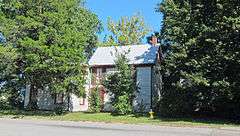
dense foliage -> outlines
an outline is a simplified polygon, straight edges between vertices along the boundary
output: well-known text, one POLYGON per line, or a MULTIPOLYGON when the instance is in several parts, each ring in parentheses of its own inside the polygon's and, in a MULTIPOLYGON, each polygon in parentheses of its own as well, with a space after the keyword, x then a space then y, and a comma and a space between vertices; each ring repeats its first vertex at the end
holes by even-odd
POLYGON ((32 110, 37 108, 36 95, 37 97, 37 89, 43 89, 47 86, 49 91, 60 92, 74 93, 78 95, 84 95, 83 83, 85 85, 85 80, 84 76, 86 71, 84 64, 89 55, 91 55, 91 51, 96 41, 96 33, 99 29, 99 22, 97 16, 84 8, 81 0, 37 0, 33 1, 23 0, 2 0, 0 3, 0 32, 2 32, 6 39, 8 48, 13 47, 19 55, 17 61, 18 59, 17 67, 21 71, 17 74, 22 76, 21 80, 23 80, 25 85, 30 85, 30 104, 29 106, 32 110))
POLYGON ((17 54, 15 49, 11 47, 6 47, 0 44, 0 72, 1 70, 0 75, 0 84, 8 81, 16 77, 17 76, 16 73, 16 67, 17 69, 16 62, 15 64, 17 58, 17 54))
POLYGON ((164 0, 158 9, 164 14, 163 27, 161 34, 162 44, 168 48, 163 64, 163 80, 164 86, 161 94, 162 98, 160 102, 160 114, 169 116, 188 115, 210 115, 234 118, 239 118, 240 112, 240 29, 240 4, 238 0, 164 0))
POLYGON ((109 33, 111 34, 107 35, 106 36, 103 43, 102 42, 102 46, 124 45, 139 44, 141 44, 144 37, 148 34, 150 29, 149 29, 147 25, 145 24, 144 19, 141 15, 138 14, 131 17, 121 17, 121 19, 116 22, 114 21, 110 18, 109 17, 107 25, 109 33))
POLYGON ((19 78, 20 78, 18 74, 17 74, 19 70, 18 71, 16 63, 17 61, 18 55, 15 49, 6 45, 2 43, 3 44, 0 43, 0 86, 0 107, 6 109, 6 108, 10 108, 13 106, 22 106, 22 100, 20 96, 21 95, 19 90, 21 89, 20 87, 19 78))
POLYGON ((114 73, 108 75, 104 81, 104 86, 107 90, 111 97, 111 103, 113 107, 115 113, 120 114, 128 114, 132 112, 133 110, 133 108, 132 103, 134 98, 134 94, 136 90, 136 82, 132 79, 134 79, 134 72, 133 68, 129 65, 128 64, 128 59, 126 58, 126 54, 121 54, 117 53, 116 55, 116 59, 117 58, 115 62, 117 71, 114 73))
POLYGON ((90 92, 88 100, 89 102, 89 111, 92 112, 96 113, 100 112, 102 107, 102 103, 100 97, 99 87, 97 86, 91 90, 90 90, 89 94, 90 92))

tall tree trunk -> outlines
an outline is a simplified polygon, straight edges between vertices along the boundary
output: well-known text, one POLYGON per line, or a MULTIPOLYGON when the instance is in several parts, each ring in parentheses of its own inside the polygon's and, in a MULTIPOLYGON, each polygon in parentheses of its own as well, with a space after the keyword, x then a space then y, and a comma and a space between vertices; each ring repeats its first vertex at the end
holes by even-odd
POLYGON ((30 88, 30 97, 29 102, 27 108, 27 109, 31 110, 35 110, 39 109, 37 102, 38 89, 37 88, 35 85, 31 85, 30 88))
POLYGON ((67 99, 68 103, 68 109, 66 110, 70 111, 70 93, 67 93, 68 96, 67 97, 68 101, 67 99))

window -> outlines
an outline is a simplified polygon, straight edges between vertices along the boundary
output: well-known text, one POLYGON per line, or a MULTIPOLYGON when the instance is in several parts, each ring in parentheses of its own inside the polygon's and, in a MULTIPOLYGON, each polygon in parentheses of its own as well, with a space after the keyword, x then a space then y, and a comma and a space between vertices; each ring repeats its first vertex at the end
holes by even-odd
POLYGON ((101 77, 102 75, 102 68, 97 68, 97 74, 96 72, 97 76, 97 77, 101 77))
POLYGON ((116 72, 118 70, 115 68, 107 68, 106 70, 106 74, 112 74, 116 72))
POLYGON ((81 97, 80 100, 80 105, 85 105, 85 98, 81 97))
POLYGON ((62 104, 64 101, 64 94, 63 93, 59 93, 55 95, 55 104, 62 104))

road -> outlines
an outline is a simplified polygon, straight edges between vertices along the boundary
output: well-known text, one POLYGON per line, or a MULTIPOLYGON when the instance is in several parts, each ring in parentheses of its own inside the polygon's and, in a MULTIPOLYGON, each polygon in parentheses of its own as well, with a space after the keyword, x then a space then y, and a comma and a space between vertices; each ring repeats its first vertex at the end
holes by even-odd
POLYGON ((103 123, 81 122, 59 121, 54 121, 32 120, 20 120, 4 119, 0 119, 0 136, 240 136, 240 130, 234 129, 230 129, 202 128, 178 127, 160 126, 144 125, 135 125, 117 124, 103 123))

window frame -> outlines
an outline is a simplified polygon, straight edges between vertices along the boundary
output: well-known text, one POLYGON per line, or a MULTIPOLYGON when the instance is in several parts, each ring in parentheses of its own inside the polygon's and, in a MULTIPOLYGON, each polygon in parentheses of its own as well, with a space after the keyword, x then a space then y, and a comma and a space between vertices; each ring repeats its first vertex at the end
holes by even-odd
POLYGON ((55 95, 54 104, 63 104, 64 102, 64 93, 56 93, 55 95), (59 102, 59 100, 60 100, 60 101, 59 102))
POLYGON ((84 97, 80 97, 79 102, 81 106, 85 105, 85 98, 84 97))

